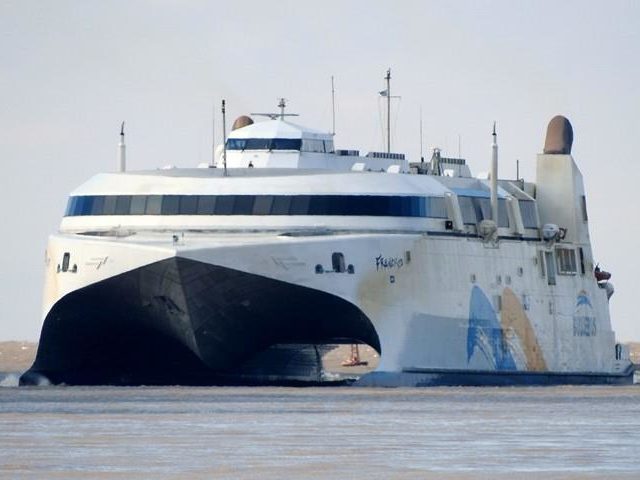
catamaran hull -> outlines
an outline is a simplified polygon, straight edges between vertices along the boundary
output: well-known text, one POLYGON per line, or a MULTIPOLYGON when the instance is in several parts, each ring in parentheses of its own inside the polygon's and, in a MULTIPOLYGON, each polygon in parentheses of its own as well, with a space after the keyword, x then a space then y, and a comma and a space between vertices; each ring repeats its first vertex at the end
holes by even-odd
POLYGON ((345 341, 364 342, 380 350, 376 332, 367 317, 354 305, 336 296, 320 291, 228 268, 176 257, 172 257, 116 276, 69 293, 54 305, 45 319, 35 364, 21 377, 21 385, 49 383, 113 385, 168 384, 204 385, 209 384, 275 384, 322 383, 321 351, 308 345, 345 341))
MULTIPOLYGON (((190 238, 179 243, 142 242, 53 236, 49 244, 45 290, 46 311, 38 352, 33 367, 22 376, 21 384, 49 383, 112 385, 324 384, 339 377, 325 375, 322 357, 327 344, 362 342, 371 346, 381 355, 376 370, 360 377, 354 384, 365 386, 613 384, 633 382, 633 366, 627 361, 614 361, 614 338, 599 320, 607 297, 586 278, 575 278, 564 296, 552 296, 544 290, 531 293, 521 287, 516 265, 524 265, 538 254, 538 244, 519 241, 504 241, 499 249, 488 249, 476 239, 444 239, 411 235, 371 235, 298 237, 287 236, 232 238, 226 243, 190 238), (484 267, 486 256, 497 271, 516 271, 508 285, 490 283, 495 276, 484 267), (57 262, 70 252, 67 272, 57 262), (444 282, 440 272, 448 272, 455 280, 444 282)), ((520 272, 536 279, 537 272, 530 267, 520 272)))

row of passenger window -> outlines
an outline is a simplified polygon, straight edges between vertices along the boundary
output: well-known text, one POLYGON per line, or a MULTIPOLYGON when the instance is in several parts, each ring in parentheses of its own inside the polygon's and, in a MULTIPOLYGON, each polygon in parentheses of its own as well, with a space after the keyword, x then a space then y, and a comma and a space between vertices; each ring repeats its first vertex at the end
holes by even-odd
POLYGON ((143 195, 117 195, 115 196, 78 196, 70 197, 65 216, 100 215, 322 215, 385 216, 448 218, 443 197, 328 195, 143 195))
MULTIPOLYGON (((448 218, 444 197, 345 195, 145 195, 110 195, 106 196, 70 196, 65 216, 101 215, 329 215, 413 217, 448 218)), ((488 198, 466 197, 460 196, 459 200, 465 224, 475 224, 485 218, 490 218, 490 202, 488 198)), ((537 228, 535 205, 533 201, 519 201, 525 228, 537 228)), ((499 199, 499 227, 509 227, 505 200, 499 199)))

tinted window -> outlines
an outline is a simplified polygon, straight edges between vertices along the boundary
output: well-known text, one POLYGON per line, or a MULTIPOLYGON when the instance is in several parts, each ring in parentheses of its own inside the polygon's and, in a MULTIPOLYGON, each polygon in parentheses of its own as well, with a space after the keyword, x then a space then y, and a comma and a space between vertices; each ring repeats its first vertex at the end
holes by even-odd
POLYGON ((69 197, 67 204, 67 206, 65 212, 65 216, 74 216, 75 214, 75 205, 77 197, 69 197))
POLYGON ((157 215, 161 214, 162 208, 162 196, 158 195, 151 195, 147 197, 146 210, 146 214, 153 215, 157 215))
POLYGON ((471 197, 463 197, 459 196, 458 198, 464 224, 471 224, 475 225, 477 222, 475 206, 471 197))
POLYGON ((253 206, 255 197, 250 195, 244 195, 242 196, 236 196, 234 205, 233 210, 233 214, 238 215, 251 215, 253 211, 253 206))
POLYGON ((116 202, 115 215, 128 215, 130 210, 131 196, 127 195, 123 196, 117 196, 116 202))
POLYGON ((291 201, 291 197, 285 196, 275 196, 273 202, 271 211, 271 215, 288 215, 291 201))
POLYGON ((307 215, 309 211, 310 196, 306 195, 300 195, 291 197, 291 203, 289 213, 291 215, 307 215))
POLYGON ((534 201, 528 200, 519 200, 519 204, 521 212, 522 220, 525 228, 537 228, 537 223, 536 206, 534 201))
POLYGON ((179 213, 179 204, 180 196, 174 195, 167 195, 163 197, 162 202, 161 215, 175 215, 179 213))
POLYGON ((232 150, 244 150, 246 143, 246 139, 228 139, 227 142, 227 149, 232 150))
POLYGON ((93 197, 91 196, 84 196, 86 197, 81 197, 77 207, 80 215, 86 215, 90 214, 92 205, 93 203, 93 197))
POLYGON ((215 209, 215 215, 231 215, 233 212, 234 196, 230 195, 223 196, 218 196, 216 200, 215 209))
POLYGON ((199 196, 197 212, 199 214, 205 214, 212 215, 215 210, 215 201, 216 197, 209 195, 203 195, 199 196))
POLYGON ((142 195, 133 196, 130 207, 130 213, 133 215, 141 215, 145 213, 145 210, 147 197, 142 195))
POLYGON ((270 213, 273 201, 273 196, 267 195, 256 196, 253 209, 253 215, 269 215, 270 213))
MULTIPOLYGON (((256 195, 147 195, 115 195, 111 196, 78 196, 69 198, 66 215, 161 215, 304 215, 393 216, 447 218, 446 204, 443 197, 391 196, 359 195, 256 195)), ((489 200, 466 197, 459 197, 465 223, 475 223, 472 206, 476 208, 479 218, 490 214, 489 200)), ((505 203, 502 199, 500 206, 501 225, 506 225, 507 219, 505 203)))
POLYGON ((329 211, 336 215, 359 215, 362 210, 358 208, 359 206, 361 197, 345 198, 338 196, 332 196, 330 199, 330 207, 329 211))
POLYGON ((446 203, 444 197, 430 197, 428 199, 429 203, 428 216, 432 218, 448 218, 446 203))
POLYGON ((270 149, 270 143, 271 139, 247 139, 245 142, 245 149, 254 150, 266 150, 270 149))
POLYGON ((301 146, 301 139, 272 139, 270 146, 271 149, 278 150, 300 150, 301 146))
POLYGON ((508 213, 505 199, 498 199, 498 227, 508 227, 509 225, 508 213))
MULTIPOLYGON (((299 139, 273 138, 252 138, 248 139, 227 139, 227 149, 232 150, 300 150, 302 141, 299 139)), ((322 146, 322 141, 319 142, 322 146)))
POLYGON ((312 215, 326 215, 328 210, 329 197, 325 195, 319 195, 311 197, 309 205, 309 213, 312 215))
POLYGON ((402 216, 402 197, 391 197, 390 202, 389 208, 389 212, 391 216, 402 216))
POLYGON ((192 215, 197 214, 198 200, 198 195, 184 195, 180 197, 180 201, 179 210, 180 214, 188 215, 192 215))
POLYGON ((479 220, 491 219, 491 207, 489 198, 474 198, 474 203, 476 206, 476 213, 479 220))
POLYGON ((101 215, 103 214, 103 210, 105 197, 103 196, 95 196, 93 200, 93 202, 90 214, 93 215, 101 215))
POLYGON ((106 196, 105 199, 103 207, 103 214, 106 215, 111 215, 115 214, 117 198, 117 196, 113 195, 109 195, 111 196, 106 196))

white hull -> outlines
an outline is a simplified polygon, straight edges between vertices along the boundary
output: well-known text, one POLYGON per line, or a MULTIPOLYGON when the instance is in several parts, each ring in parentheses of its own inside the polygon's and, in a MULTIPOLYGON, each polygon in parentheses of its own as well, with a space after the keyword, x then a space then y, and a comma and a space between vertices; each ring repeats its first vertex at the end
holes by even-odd
MULTIPOLYGON (((496 246, 489 246, 479 238, 408 234, 349 234, 298 236, 267 234, 238 234, 214 235, 187 233, 176 240, 169 233, 116 239, 58 235, 51 238, 47 256, 52 259, 61 258, 64 251, 73 250, 71 262, 77 265, 77 272, 60 274, 54 261, 49 262, 45 298, 45 318, 50 307, 70 292, 159 260, 175 257, 235 270, 321 291, 345 300, 360 309, 371 322, 379 339, 380 361, 376 371, 383 373, 384 383, 406 383, 406 379, 388 380, 389 374, 436 371, 479 372, 515 372, 605 374, 620 375, 628 372, 629 362, 614 360, 615 339, 610 327, 606 294, 590 276, 558 276, 556 286, 549 286, 540 266, 540 252, 548 248, 540 241, 503 240, 496 246), (346 265, 353 265, 353 273, 332 271, 333 253, 342 253, 346 265), (579 331, 584 318, 588 319, 589 331, 579 331), (316 273, 316 265, 321 265, 323 273, 316 273)), ((332 343, 346 338, 327 338, 325 343, 332 343)), ((305 313, 299 312, 303 322, 305 313)))

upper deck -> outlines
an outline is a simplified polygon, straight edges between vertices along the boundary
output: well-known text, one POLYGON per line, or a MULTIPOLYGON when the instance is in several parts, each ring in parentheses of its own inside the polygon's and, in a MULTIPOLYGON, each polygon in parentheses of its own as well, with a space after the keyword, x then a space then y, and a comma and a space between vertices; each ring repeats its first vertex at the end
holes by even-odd
POLYGON ((581 175, 566 146, 560 151, 547 151, 538 158, 538 181, 536 185, 522 181, 498 180, 494 187, 490 181, 472 177, 463 159, 446 159, 436 152, 430 162, 410 163, 402 155, 373 153, 362 156, 356 151, 335 151, 331 134, 304 129, 281 118, 241 127, 232 132, 217 164, 226 157, 227 168, 166 169, 98 174, 72 192, 60 230, 70 233, 106 233, 120 230, 135 231, 294 231, 303 230, 412 232, 481 237, 485 240, 504 238, 547 241, 542 226, 550 223, 553 240, 589 244, 585 197, 581 175), (496 212, 491 208, 492 191, 496 197, 496 212))

